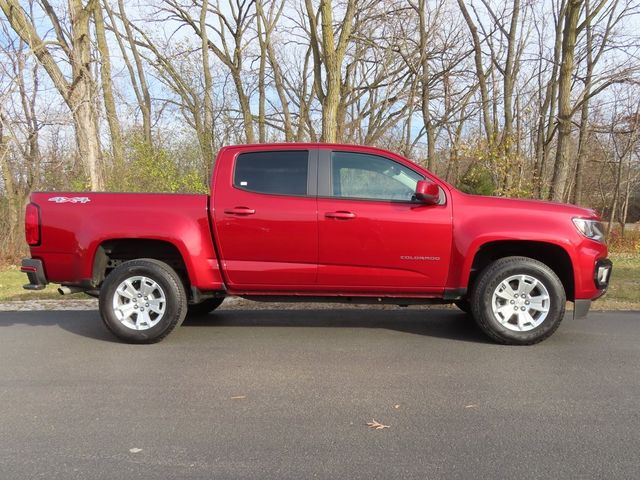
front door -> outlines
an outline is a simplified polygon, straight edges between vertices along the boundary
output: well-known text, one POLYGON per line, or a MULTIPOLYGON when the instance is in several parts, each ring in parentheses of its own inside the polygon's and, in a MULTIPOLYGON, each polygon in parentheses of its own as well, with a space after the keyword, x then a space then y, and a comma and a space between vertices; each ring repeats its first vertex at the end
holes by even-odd
POLYGON ((451 208, 443 190, 440 204, 428 206, 412 201, 417 181, 425 177, 405 163, 381 156, 350 151, 334 151, 322 150, 319 164, 320 186, 318 205, 319 233, 319 257, 318 286, 328 291, 364 293, 435 293, 443 291, 447 278, 452 238, 451 208))
POLYGON ((273 150, 266 148, 247 152, 246 147, 231 161, 226 160, 223 168, 217 175, 213 195, 215 234, 228 285, 232 290, 255 291, 278 291, 316 285, 318 251, 317 200, 316 196, 317 150, 273 150))

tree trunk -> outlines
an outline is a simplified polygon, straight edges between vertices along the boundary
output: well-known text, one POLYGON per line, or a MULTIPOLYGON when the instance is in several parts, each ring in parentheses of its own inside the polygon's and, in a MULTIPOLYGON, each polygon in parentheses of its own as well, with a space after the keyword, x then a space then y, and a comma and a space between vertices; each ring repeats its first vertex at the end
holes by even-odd
POLYGON ((517 32, 518 22, 520 10, 520 0, 514 0, 507 47, 507 57, 505 66, 503 79, 504 99, 504 127, 502 139, 502 147, 508 156, 511 152, 513 141, 513 91, 515 83, 515 76, 518 69, 515 59, 516 54, 517 32))
MULTIPOLYGON (((123 0, 118 0, 118 6, 120 17, 124 26, 126 37, 130 47, 136 69, 135 73, 120 39, 116 34, 123 57, 125 63, 129 72, 131 81, 142 116, 143 128, 143 132, 145 143, 151 147, 153 146, 151 113, 152 109, 151 97, 146 79, 146 74, 133 32, 125 11, 123 0)), ((111 11, 107 6, 110 17, 115 30, 115 19, 111 11)))
MULTIPOLYGON (((581 108, 578 148, 576 163, 575 178, 575 183, 573 195, 573 203, 577 205, 581 205, 583 200, 584 170, 586 159, 586 152, 589 133, 589 101, 586 97, 581 108)), ((585 87, 585 91, 588 96, 590 89, 590 76, 591 72, 587 73, 588 79, 585 87)))
POLYGON ((300 83, 300 91, 298 97, 300 102, 299 113, 299 117, 295 139, 296 142, 300 142, 304 140, 305 136, 305 131, 308 130, 310 141, 315 142, 317 140, 310 116, 310 106, 313 100, 314 88, 308 89, 306 80, 312 53, 312 47, 310 46, 305 55, 300 83))
POLYGON ((250 144, 255 143, 255 136, 253 126, 253 116, 251 111, 251 107, 249 99, 246 95, 242 81, 241 71, 239 68, 232 70, 231 74, 237 93, 243 120, 243 130, 244 128, 246 142, 250 144))
POLYGON ((256 1, 256 9, 258 13, 256 16, 256 23, 257 35, 260 51, 258 73, 258 139, 259 143, 265 143, 266 139, 266 77, 266 70, 267 50, 264 30, 268 28, 263 22, 263 16, 260 14, 261 6, 259 7, 260 0, 256 1))
POLYGON ((631 176, 632 168, 629 164, 627 171, 626 179, 625 184, 625 188, 623 202, 620 215, 621 234, 624 238, 625 233, 625 229, 628 216, 628 212, 631 195, 631 176))
POLYGON ((465 5, 464 0, 457 0, 458 5, 471 34, 472 38, 475 68, 481 95, 481 102, 482 118, 486 137, 488 142, 493 142, 494 138, 493 123, 491 119, 489 107, 490 105, 489 95, 486 82, 486 75, 482 59, 482 45, 479 37, 477 28, 472 19, 465 5))
POLYGON ((337 125, 338 103, 340 99, 341 73, 337 57, 335 53, 332 6, 331 0, 321 0, 320 6, 322 18, 322 39, 326 77, 326 93, 322 103, 322 125, 321 142, 330 143, 335 143, 337 140, 337 125))
POLYGON ((427 169, 433 172, 435 168, 435 148, 436 136, 430 109, 431 96, 430 75, 430 65, 427 51, 429 40, 429 30, 426 21, 426 0, 420 0, 418 4, 420 46, 421 88, 421 108, 424 126, 427 138, 427 169))
POLYGON ((584 0, 569 0, 565 20, 562 45, 562 60, 559 77, 558 88, 558 121, 557 125, 558 134, 556 150, 556 156, 549 199, 562 202, 567 181, 570 145, 570 139, 572 130, 571 119, 572 114, 571 95, 571 86, 574 69, 575 48, 578 22, 582 5, 584 0))
MULTIPOLYGON (((535 185, 534 193, 539 198, 545 197, 549 193, 544 191, 544 187, 547 183, 545 174, 546 166, 549 156, 551 142, 554 135, 555 121, 555 109, 558 84, 558 73, 562 51, 562 27, 564 18, 566 14, 566 0, 561 0, 558 11, 558 15, 555 25, 555 36, 552 72, 546 86, 541 94, 541 98, 537 137, 536 142, 536 164, 535 168, 537 181, 535 185)), ((540 59, 544 58, 544 53, 540 51, 540 59)), ((542 67, 540 67, 539 76, 543 75, 542 67)))
POLYGON ((72 48, 73 54, 71 60, 73 82, 69 89, 69 105, 72 109, 76 130, 76 137, 81 158, 86 157, 89 176, 92 190, 104 190, 104 179, 101 169, 101 151, 99 137, 98 117, 94 98, 95 86, 91 72, 91 49, 89 23, 89 19, 96 2, 91 0, 84 8, 81 0, 70 0, 69 5, 72 29, 72 48))
POLYGON ((199 19, 200 25, 200 32, 202 63, 204 83, 203 114, 203 123, 200 135, 202 137, 201 142, 202 157, 207 174, 212 170, 215 160, 215 152, 213 134, 213 98, 212 94, 213 86, 209 56, 208 39, 206 33, 206 20, 208 5, 208 0, 203 0, 199 19))
POLYGON ((340 114, 340 106, 342 82, 342 66, 345 56, 347 45, 351 36, 356 5, 356 0, 348 0, 345 14, 340 26, 339 36, 337 45, 334 38, 333 6, 331 0, 321 0, 319 10, 321 21, 321 43, 317 37, 315 15, 311 0, 305 0, 310 26, 310 38, 314 59, 314 86, 317 95, 322 105, 322 125, 321 142, 334 143, 338 141, 340 114), (325 89, 322 88, 322 69, 324 65, 325 89))
POLYGON ((111 137, 111 146, 114 163, 119 166, 124 165, 124 150, 120 125, 117 114, 114 97, 111 74, 111 66, 110 53, 105 31, 104 20, 100 3, 96 1, 94 12, 94 17, 96 36, 96 41, 100 57, 100 71, 104 103, 106 115, 111 137))

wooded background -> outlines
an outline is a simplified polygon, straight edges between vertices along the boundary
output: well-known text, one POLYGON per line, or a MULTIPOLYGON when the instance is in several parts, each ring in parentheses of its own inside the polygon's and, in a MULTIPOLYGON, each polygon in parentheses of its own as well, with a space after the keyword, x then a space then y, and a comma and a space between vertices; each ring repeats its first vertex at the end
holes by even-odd
POLYGON ((469 193, 549 199, 593 206, 609 221, 608 230, 638 220, 640 173, 640 1, 636 0, 401 0, 67 0, 0 0, 0 246, 4 259, 14 259, 24 251, 22 229, 24 204, 32 190, 79 190, 205 192, 217 149, 226 144, 286 141, 340 142, 376 145, 402 153, 469 193))

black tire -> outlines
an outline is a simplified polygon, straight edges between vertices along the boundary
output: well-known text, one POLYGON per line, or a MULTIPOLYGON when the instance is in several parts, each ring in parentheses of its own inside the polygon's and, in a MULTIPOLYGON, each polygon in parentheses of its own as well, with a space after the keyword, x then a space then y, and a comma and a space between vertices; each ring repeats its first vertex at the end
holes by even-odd
POLYGON ((471 308, 470 301, 466 298, 462 298, 464 299, 455 300, 453 303, 462 311, 468 314, 471 312, 471 308))
POLYGON ((221 305, 225 297, 216 297, 214 298, 209 298, 201 302, 196 304, 192 304, 188 305, 188 316, 203 316, 208 314, 213 311, 221 305))
MULTIPOLYGON (((152 259, 138 259, 125 262, 116 267, 106 278, 101 288, 99 300, 99 308, 102 319, 107 328, 118 338, 128 343, 146 344, 159 342, 184 321, 187 311, 187 298, 184 285, 175 271, 165 263, 152 259), (144 285, 155 284, 156 288, 148 294, 152 299, 157 301, 162 314, 157 313, 148 308, 146 314, 149 319, 148 327, 142 324, 144 329, 137 330, 128 326, 118 318, 113 304, 117 289, 126 279, 133 279, 137 277, 144 277, 150 280, 144 285), (160 293, 164 293, 164 301, 160 302, 160 293)), ((145 321, 139 319, 139 313, 132 312, 135 316, 135 321, 129 318, 126 323, 137 323, 145 321)), ((140 291, 145 291, 140 280, 133 280, 134 292, 137 284, 140 291)), ((135 299, 129 300, 120 295, 119 300, 125 303, 120 306, 125 307, 135 299)), ((141 305, 140 311, 144 309, 142 304, 136 304, 139 299, 135 298, 136 305, 141 305)), ((140 297, 140 301, 144 302, 147 297, 140 297)), ((139 297, 138 294, 131 297, 139 297)))
MULTIPOLYGON (((566 294, 562 283, 553 270, 542 262, 526 257, 514 257, 502 258, 491 263, 480 273, 473 288, 471 298, 471 309, 476 323, 490 338, 501 344, 516 345, 531 345, 542 341, 552 335, 559 326, 565 314, 566 294), (540 295, 527 300, 519 293, 514 292, 518 298, 514 300, 504 300, 499 295, 496 300, 498 305, 497 310, 504 309, 505 314, 499 312, 494 314, 492 302, 499 285, 502 290, 505 280, 519 275, 526 275, 528 283, 524 282, 527 286, 535 285, 530 293, 540 295), (522 325, 527 331, 515 331, 518 326, 518 312, 510 313, 511 304, 526 311, 535 321, 522 325), (545 306, 548 310, 545 318, 542 313, 526 302, 534 302, 533 298, 541 298, 545 296, 542 287, 548 294, 548 301, 545 306), (539 325, 534 324, 543 317, 539 325), (515 315, 508 319, 504 319, 509 315, 515 315), (534 284, 531 279, 540 282, 534 284), (498 317, 502 316, 502 323, 498 317)), ((520 285, 519 280, 512 280, 514 286, 520 285)))

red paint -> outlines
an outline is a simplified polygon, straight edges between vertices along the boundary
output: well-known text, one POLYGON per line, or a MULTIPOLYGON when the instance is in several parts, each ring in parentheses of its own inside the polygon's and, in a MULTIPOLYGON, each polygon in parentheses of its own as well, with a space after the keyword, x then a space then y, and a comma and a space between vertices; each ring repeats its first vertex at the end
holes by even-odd
POLYGON ((423 168, 396 154, 372 147, 317 144, 272 144, 225 147, 219 153, 212 181, 212 196, 192 195, 83 193, 89 202, 50 202, 51 197, 75 197, 74 193, 34 193, 26 213, 25 224, 32 257, 43 261, 46 277, 50 282, 76 284, 91 281, 96 250, 104 241, 118 239, 149 239, 166 241, 174 245, 184 260, 191 285, 202 290, 226 290, 230 294, 277 295, 439 297, 448 289, 466 288, 475 254, 485 243, 502 240, 520 240, 544 242, 561 247, 571 259, 575 283, 575 299, 596 298, 600 293, 593 283, 593 270, 596 260, 607 257, 606 245, 581 237, 571 221, 572 217, 598 218, 593 211, 565 204, 474 196, 461 193, 423 168), (276 195, 250 192, 233 186, 234 161, 239 153, 254 151, 308 150, 325 152, 334 149, 382 156, 409 167, 426 179, 417 186, 424 203, 309 196, 276 195), (436 202, 438 187, 445 202, 436 202))
POLYGON ((426 204, 433 205, 438 203, 440 193, 438 185, 434 182, 427 180, 421 180, 417 182, 415 196, 416 198, 426 204))
POLYGON ((87 203, 55 203, 47 200, 52 197, 62 195, 72 197, 74 193, 33 193, 30 199, 41 207, 41 245, 31 248, 31 257, 43 260, 46 277, 51 283, 78 283, 91 280, 95 254, 99 245, 105 241, 119 239, 145 239, 162 240, 173 244, 181 254, 193 285, 206 290, 219 289, 222 284, 215 253, 212 245, 207 212, 207 195, 195 195, 108 193, 84 193, 91 201, 87 203))

